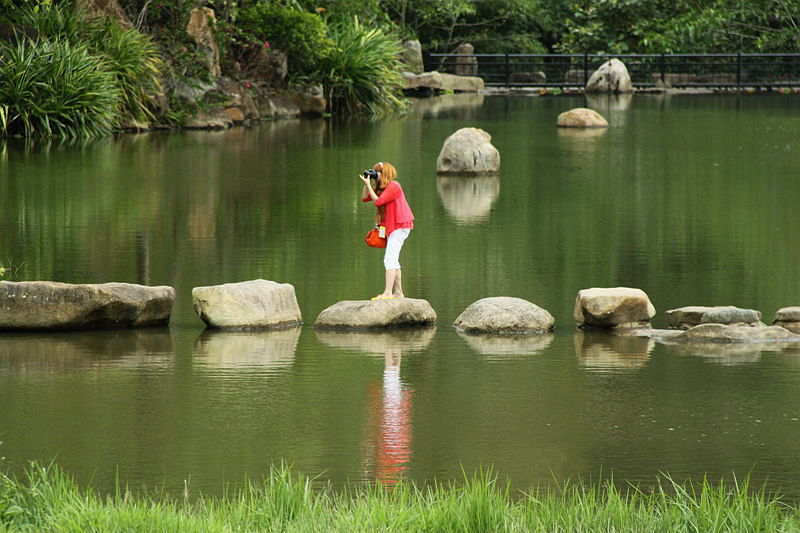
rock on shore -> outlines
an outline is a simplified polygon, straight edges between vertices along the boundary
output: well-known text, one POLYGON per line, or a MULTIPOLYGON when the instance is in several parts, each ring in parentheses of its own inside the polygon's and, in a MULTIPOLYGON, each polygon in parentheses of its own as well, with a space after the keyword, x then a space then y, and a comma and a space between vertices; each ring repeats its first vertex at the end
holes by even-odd
POLYGON ((0 330, 56 330, 155 326, 168 324, 175 299, 175 291, 172 287, 162 286, 153 287, 124 283, 86 284, 71 284, 49 281, 36 281, 16 282, 2 281, 0 285, 0 330))
POLYGON ((282 284, 272 281, 259 279, 250 281, 203 287, 195 287, 192 291, 194 310, 208 327, 234 329, 266 329, 284 327, 302 323, 302 317, 293 286, 289 284, 282 284))
POLYGON ((615 58, 607 61, 592 74, 587 83, 585 89, 586 93, 595 92, 619 93, 622 92, 633 92, 632 82, 628 71, 623 62, 615 58))
POLYGON ((553 330, 555 326, 555 321, 552 315, 544 309, 524 299, 512 297, 490 297, 476 301, 465 309, 452 324, 459 331, 467 333, 516 334, 546 333, 553 330))
POLYGON ((434 324, 437 319, 436 313, 426 300, 409 298, 397 298, 399 299, 341 301, 323 310, 317 318, 314 326, 318 328, 341 329, 369 329, 412 326, 425 326, 434 324))

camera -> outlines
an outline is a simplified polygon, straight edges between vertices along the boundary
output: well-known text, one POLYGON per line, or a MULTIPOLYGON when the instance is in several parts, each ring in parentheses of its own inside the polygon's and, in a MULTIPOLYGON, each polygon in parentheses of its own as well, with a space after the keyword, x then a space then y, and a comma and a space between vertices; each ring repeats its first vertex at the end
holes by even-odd
POLYGON ((372 169, 368 169, 363 172, 363 176, 366 178, 377 180, 378 176, 378 172, 376 170, 372 169))

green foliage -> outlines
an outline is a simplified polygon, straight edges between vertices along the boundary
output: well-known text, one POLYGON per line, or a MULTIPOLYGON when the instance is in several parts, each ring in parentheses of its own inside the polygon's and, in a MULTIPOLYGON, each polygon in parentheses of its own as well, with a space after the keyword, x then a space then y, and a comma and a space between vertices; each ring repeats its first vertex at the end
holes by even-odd
POLYGON ((150 108, 150 95, 162 90, 159 79, 164 66, 158 48, 150 38, 135 30, 123 28, 109 18, 89 26, 88 37, 93 49, 107 57, 109 67, 116 77, 122 96, 122 108, 124 113, 130 114, 133 118, 151 120, 155 118, 150 108))
POLYGON ((698 0, 589 0, 571 6, 564 20, 566 30, 556 46, 559 51, 575 53, 686 53, 777 52, 794 52, 800 45, 800 11, 793 0, 757 0, 753 2, 732 2, 725 0, 702 2, 698 0))
POLYGON ((290 75, 308 76, 313 74, 318 66, 329 54, 333 44, 326 34, 326 25, 322 18, 315 14, 271 4, 257 4, 239 13, 237 25, 246 42, 256 46, 263 46, 267 43, 288 54, 290 75))
POLYGON ((398 57, 400 52, 399 42, 395 36, 388 34, 371 24, 362 24, 355 18, 350 24, 338 24, 330 27, 330 35, 334 45, 323 64, 322 75, 324 86, 330 105, 334 112, 359 113, 370 115, 377 115, 399 111, 405 108, 405 103, 400 94, 400 88, 402 84, 401 67, 398 57))
POLYGON ((9 10, 4 17, 5 22, 32 28, 38 37, 33 39, 23 37, 18 44, 6 43, 5 49, 9 55, 9 61, 1 65, 0 92, 8 97, 6 109, 0 111, 0 123, 4 134, 45 135, 68 137, 100 135, 109 131, 126 115, 138 119, 153 120, 153 114, 149 107, 150 95, 161 88, 159 79, 163 65, 158 49, 150 38, 132 29, 124 29, 110 19, 89 23, 67 2, 27 3, 9 10), (36 78, 20 74, 19 69, 36 68, 36 78), (119 108, 109 113, 108 102, 115 102, 119 108))
POLYGON ((68 138, 103 135, 111 131, 117 121, 121 97, 115 77, 105 59, 91 53, 87 44, 71 44, 64 39, 57 38, 52 40, 33 41, 26 39, 13 43, 4 43, 0 49, 4 59, 0 64, 0 101, 7 102, 5 106, 2 135, 47 136, 58 136, 68 138))

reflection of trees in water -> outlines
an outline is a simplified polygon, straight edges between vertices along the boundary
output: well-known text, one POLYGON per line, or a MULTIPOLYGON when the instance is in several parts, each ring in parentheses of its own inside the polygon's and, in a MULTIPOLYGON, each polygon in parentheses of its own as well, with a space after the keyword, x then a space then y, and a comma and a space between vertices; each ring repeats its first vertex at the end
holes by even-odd
POLYGON ((204 330, 195 342, 194 352, 196 361, 201 362, 210 367, 225 369, 248 368, 263 370, 276 370, 291 367, 294 362, 296 349, 301 331, 300 326, 272 331, 220 331, 204 330))
POLYGON ((436 178, 437 191, 446 211, 457 221, 467 223, 486 221, 491 213, 492 207, 498 198, 500 190, 500 176, 469 177, 463 176, 450 177, 440 176, 436 178))
POLYGON ((19 374, 60 373, 74 371, 99 370, 113 368, 150 368, 171 367, 174 363, 173 343, 168 328, 143 328, 137 329, 60 332, 4 333, 0 336, 0 369, 10 369, 19 374))
POLYGON ((588 369, 600 372, 635 369, 643 367, 647 362, 655 343, 652 339, 643 337, 616 335, 608 332, 577 330, 573 337, 576 355, 581 365, 588 369))

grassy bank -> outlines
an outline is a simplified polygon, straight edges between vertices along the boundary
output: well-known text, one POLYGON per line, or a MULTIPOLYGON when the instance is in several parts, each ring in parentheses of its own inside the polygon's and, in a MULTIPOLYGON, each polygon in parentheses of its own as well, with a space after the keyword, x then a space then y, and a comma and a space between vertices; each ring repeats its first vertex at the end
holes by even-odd
POLYGON ((612 484, 596 485, 566 484, 560 487, 513 494, 491 475, 477 474, 458 484, 421 488, 403 482, 391 488, 376 486, 355 488, 342 492, 312 490, 311 479, 297 476, 286 468, 274 468, 263 481, 246 483, 245 488, 219 498, 176 499, 161 495, 135 495, 121 488, 112 496, 102 496, 89 489, 80 489, 69 476, 56 467, 33 466, 23 480, 0 477, 0 531, 156 531, 175 532, 243 531, 442 532, 569 532, 582 531, 757 532, 800 531, 800 509, 760 490, 752 490, 747 481, 716 485, 706 482, 691 486, 677 484, 663 477, 657 489, 645 492, 632 487, 621 491, 612 484))

